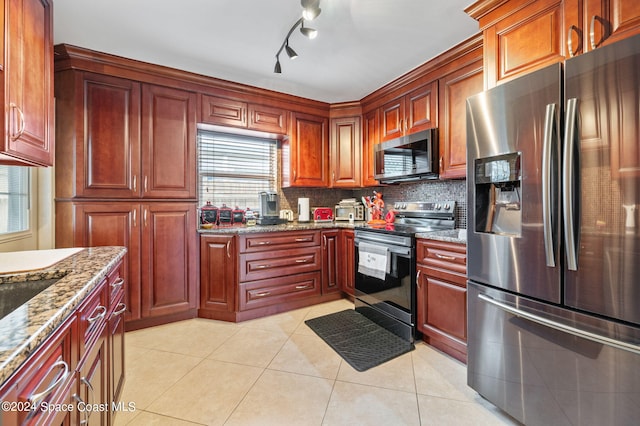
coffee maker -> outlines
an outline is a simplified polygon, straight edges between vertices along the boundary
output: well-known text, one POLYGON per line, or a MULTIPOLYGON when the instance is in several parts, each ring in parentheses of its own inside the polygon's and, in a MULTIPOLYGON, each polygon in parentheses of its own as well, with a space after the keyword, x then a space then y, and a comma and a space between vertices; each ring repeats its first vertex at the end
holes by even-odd
POLYGON ((260 225, 274 225, 284 223, 285 220, 281 219, 279 213, 279 202, 278 195, 275 191, 259 192, 260 200, 260 215, 256 222, 260 225))

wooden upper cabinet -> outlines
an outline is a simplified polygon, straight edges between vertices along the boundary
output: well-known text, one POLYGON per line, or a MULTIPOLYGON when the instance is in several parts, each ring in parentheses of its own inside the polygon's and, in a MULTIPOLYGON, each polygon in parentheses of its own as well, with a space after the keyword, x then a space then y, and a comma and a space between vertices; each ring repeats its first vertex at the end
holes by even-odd
POLYGON ((143 84, 142 93, 142 157, 143 173, 141 177, 142 193, 144 198, 196 198, 196 97, 195 93, 164 87, 143 84))
MULTIPOLYGON (((439 149, 440 153, 439 166, 439 173, 440 179, 460 178, 466 178, 466 98, 483 91, 483 74, 482 59, 478 56, 476 60, 460 67, 455 71, 440 79, 439 88, 440 92, 439 97, 440 122, 439 131, 439 149)), ((461 64, 467 63, 467 59, 464 55, 460 60, 461 64)))
POLYGON ((328 118, 304 113, 292 112, 289 136, 282 144, 282 161, 283 165, 282 182, 282 187, 328 187, 330 183, 329 172, 329 157, 328 118))
POLYGON ((482 0, 466 8, 466 12, 479 21, 484 34, 484 52, 485 88, 493 87, 499 83, 564 60, 563 11, 563 0, 521 0, 503 1, 498 7, 490 8, 496 0, 482 0))
POLYGON ((387 103, 381 107, 381 133, 380 137, 381 141, 387 141, 408 134, 431 128, 437 127, 437 102, 438 82, 434 81, 411 91, 403 96, 387 103))
POLYGON ((250 103, 218 96, 201 95, 200 121, 204 123, 225 126, 244 128, 270 133, 285 134, 287 129, 287 111, 281 108, 250 103))
POLYGON ((361 132, 361 116, 331 118, 331 133, 330 137, 331 143, 331 187, 341 187, 353 188, 361 186, 361 147, 362 143, 361 132))
MULTIPOLYGON (((77 89, 81 94, 82 101, 76 107, 84 118, 78 125, 76 135, 72 136, 60 125, 58 131, 60 157, 69 155, 64 146, 74 142, 66 138, 74 138, 76 142, 76 163, 70 167, 76 166, 76 196, 89 197, 137 197, 140 193, 140 84, 129 80, 97 74, 86 73, 77 75, 77 89)), ((71 109, 66 109, 66 104, 60 103, 58 107, 58 119, 63 121, 64 115, 73 113, 71 109)), ((63 158, 61 165, 73 158, 72 154, 69 158, 63 158)), ((64 169, 57 171, 58 174, 65 173, 64 169)))
POLYGON ((362 173, 362 187, 378 186, 379 182, 374 178, 375 174, 374 151, 375 147, 379 142, 379 109, 375 109, 368 112, 363 115, 363 131, 361 157, 362 173))
POLYGON ((566 47, 566 56, 570 57, 589 51, 606 44, 640 33, 640 3, 636 0, 611 0, 607 1, 595 0, 564 0, 566 47))
POLYGON ((53 165, 54 153, 54 136, 53 46, 52 7, 51 2, 47 0, 8 0, 4 6, 4 44, 5 58, 0 65, 4 75, 4 135, 0 151, 0 163, 5 164, 41 165, 46 166, 53 165))

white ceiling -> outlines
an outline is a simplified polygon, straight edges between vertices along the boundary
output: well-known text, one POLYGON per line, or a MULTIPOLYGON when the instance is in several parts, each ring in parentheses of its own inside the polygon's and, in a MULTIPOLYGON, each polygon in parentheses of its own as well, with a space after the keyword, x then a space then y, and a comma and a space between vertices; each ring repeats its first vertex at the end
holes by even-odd
POLYGON ((290 45, 300 56, 291 61, 284 52, 280 55, 282 74, 274 74, 275 55, 290 28, 301 15, 302 9, 299 0, 54 0, 54 42, 71 44, 95 50, 330 103, 358 100, 391 81, 478 32, 478 23, 462 11, 473 0, 320 0, 322 14, 305 25, 319 30, 317 39, 309 40, 296 30, 290 38, 290 45))

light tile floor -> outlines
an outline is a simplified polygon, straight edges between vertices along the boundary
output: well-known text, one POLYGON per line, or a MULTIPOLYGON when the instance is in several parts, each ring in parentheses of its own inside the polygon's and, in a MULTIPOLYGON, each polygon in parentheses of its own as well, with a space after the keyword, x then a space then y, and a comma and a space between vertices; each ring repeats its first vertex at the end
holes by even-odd
POLYGON ((348 425, 513 425, 518 424, 466 386, 466 370, 464 365, 423 343, 418 343, 415 350, 365 372, 358 372, 350 366, 304 324, 304 320, 354 307, 348 300, 340 300, 237 324, 203 319, 194 319, 126 333, 126 384, 121 398, 123 402, 135 404, 135 411, 117 413, 116 425, 348 425))

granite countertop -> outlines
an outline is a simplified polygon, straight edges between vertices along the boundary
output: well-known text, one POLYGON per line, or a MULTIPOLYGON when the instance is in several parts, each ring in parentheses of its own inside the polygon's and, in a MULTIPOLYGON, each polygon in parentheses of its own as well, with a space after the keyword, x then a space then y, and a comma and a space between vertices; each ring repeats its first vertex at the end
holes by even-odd
POLYGON ((453 230, 447 230, 425 233, 420 233, 416 234, 416 238, 428 239, 449 242, 462 244, 466 245, 467 241, 466 236, 466 229, 455 229, 453 230))
POLYGON ((243 225, 217 226, 210 229, 199 229, 199 233, 204 234, 224 234, 235 233, 239 234, 269 232, 277 232, 303 230, 330 229, 340 228, 345 229, 353 229, 357 226, 362 226, 366 225, 366 221, 358 221, 351 223, 347 221, 313 222, 299 222, 296 221, 278 225, 263 225, 249 226, 243 225))
POLYGON ((34 351, 78 306, 91 291, 124 256, 126 252, 125 247, 97 247, 84 249, 49 267, 40 270, 0 275, 0 285, 15 282, 60 278, 56 283, 46 289, 14 311, 0 320, 0 384, 7 380, 13 373, 34 351))

